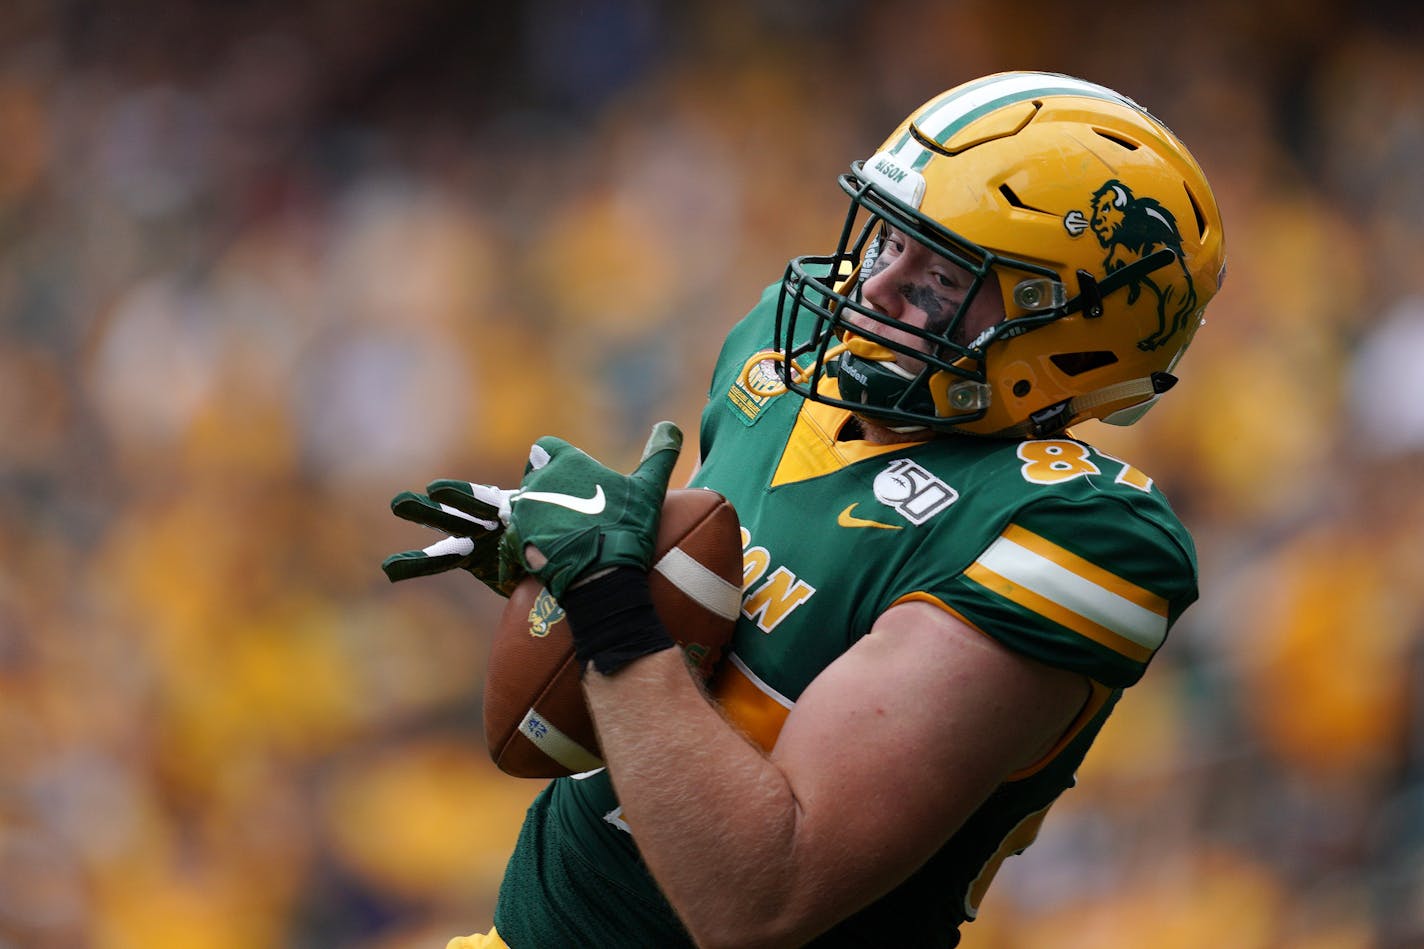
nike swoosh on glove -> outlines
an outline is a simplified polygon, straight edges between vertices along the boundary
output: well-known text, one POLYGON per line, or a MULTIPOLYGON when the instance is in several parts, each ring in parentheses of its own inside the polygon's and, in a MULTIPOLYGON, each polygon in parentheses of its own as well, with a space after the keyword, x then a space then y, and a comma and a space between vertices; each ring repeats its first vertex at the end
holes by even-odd
POLYGON ((612 470, 562 439, 546 436, 533 444, 521 488, 510 496, 510 518, 500 545, 506 559, 517 560, 525 570, 537 577, 557 600, 579 579, 622 565, 646 571, 650 566, 663 500, 682 445, 682 432, 673 422, 663 421, 654 425, 637 468, 628 476, 612 470))

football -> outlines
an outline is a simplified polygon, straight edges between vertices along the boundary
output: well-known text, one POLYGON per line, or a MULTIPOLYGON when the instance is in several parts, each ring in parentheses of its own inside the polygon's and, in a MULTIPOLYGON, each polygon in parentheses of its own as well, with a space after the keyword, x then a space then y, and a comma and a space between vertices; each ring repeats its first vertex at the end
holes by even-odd
MULTIPOLYGON (((602 765, 595 733, 584 700, 571 635, 561 607, 534 577, 525 578, 511 594, 495 631, 488 662, 483 703, 484 726, 489 751, 498 768, 516 777, 549 778, 596 769, 602 765)), ((705 680, 710 676, 732 634, 740 607, 743 550, 736 511, 721 495, 706 489, 669 490, 661 512, 650 579, 651 597, 661 620, 682 648, 689 665, 705 680)))

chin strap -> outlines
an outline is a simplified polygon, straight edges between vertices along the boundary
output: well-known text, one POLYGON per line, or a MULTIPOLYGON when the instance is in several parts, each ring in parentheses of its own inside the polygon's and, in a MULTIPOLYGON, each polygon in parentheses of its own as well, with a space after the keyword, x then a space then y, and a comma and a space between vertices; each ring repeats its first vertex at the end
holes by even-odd
MULTIPOLYGON (((1144 412, 1155 399, 1176 384, 1178 378, 1166 372, 1154 372, 1148 377, 1122 381, 1060 402, 1033 413, 1026 421, 995 434, 1004 437, 1045 437, 1060 431, 1089 411, 1114 402, 1129 401, 1129 409, 1139 407, 1144 412)), ((1078 270, 1079 294, 1064 305, 1064 315, 1081 311, 1087 319, 1101 318, 1104 312, 1103 300, 1112 293, 1141 280, 1178 259, 1176 253, 1168 248, 1162 248, 1097 279, 1085 270, 1078 270)))
POLYGON ((1110 403, 1128 400, 1133 402, 1125 411, 1136 408, 1145 411, 1156 398, 1174 386, 1178 380, 1170 373, 1154 372, 1149 377, 1127 380, 1067 399, 1033 413, 1028 420, 995 433, 995 437, 1026 438, 1040 438, 1055 434, 1089 411, 1110 403))

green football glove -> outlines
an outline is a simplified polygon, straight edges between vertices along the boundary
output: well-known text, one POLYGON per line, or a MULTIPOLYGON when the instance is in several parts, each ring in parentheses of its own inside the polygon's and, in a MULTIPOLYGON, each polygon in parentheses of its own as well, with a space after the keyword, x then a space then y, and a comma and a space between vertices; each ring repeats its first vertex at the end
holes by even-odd
POLYGON ((520 563, 528 572, 537 576, 558 601, 577 580, 619 566, 629 566, 645 572, 650 566, 663 500, 682 445, 682 432, 674 423, 665 421, 654 425, 638 466, 630 476, 613 471, 560 438, 543 437, 533 445, 521 488, 510 496, 511 512, 501 545, 505 558, 520 563))
POLYGON ((444 479, 431 482, 427 487, 428 496, 405 490, 392 499, 391 510, 399 517, 445 533, 449 536, 423 549, 406 551, 389 556, 380 566, 392 582, 440 573, 458 568, 465 570, 500 595, 507 597, 525 574, 518 560, 510 560, 503 555, 500 542, 509 519, 509 498, 514 492, 487 485, 444 479))

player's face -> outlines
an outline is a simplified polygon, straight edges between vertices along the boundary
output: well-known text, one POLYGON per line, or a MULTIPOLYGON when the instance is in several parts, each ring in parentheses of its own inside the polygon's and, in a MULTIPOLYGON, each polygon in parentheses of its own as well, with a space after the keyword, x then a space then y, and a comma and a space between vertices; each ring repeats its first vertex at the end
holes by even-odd
MULTIPOLYGON (((890 317, 910 326, 942 334, 958 312, 975 279, 971 272, 954 262, 933 252, 895 228, 887 228, 878 256, 861 288, 863 302, 890 317)), ((966 346, 983 332, 1006 318, 995 281, 989 281, 974 297, 951 337, 954 342, 966 346)), ((929 348, 929 342, 891 324, 878 322, 856 313, 849 321, 896 342, 924 352, 929 348)), ((924 364, 902 355, 896 362, 909 372, 918 371, 924 364)))

